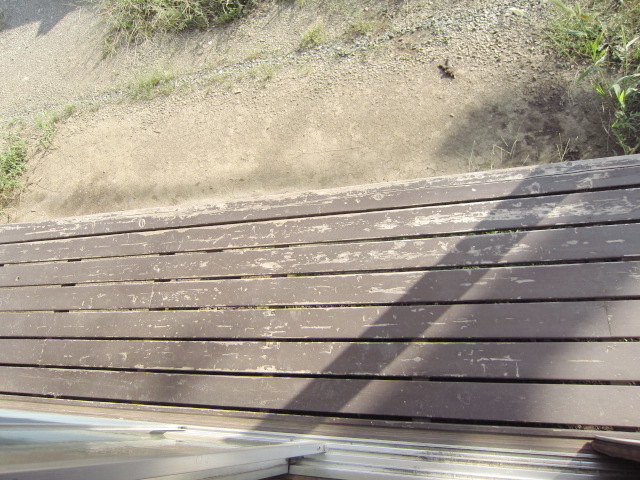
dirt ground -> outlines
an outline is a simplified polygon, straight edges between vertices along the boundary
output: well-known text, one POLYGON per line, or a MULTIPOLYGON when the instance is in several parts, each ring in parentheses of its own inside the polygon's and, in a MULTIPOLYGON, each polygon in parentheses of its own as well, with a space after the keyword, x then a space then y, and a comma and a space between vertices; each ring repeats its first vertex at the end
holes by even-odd
POLYGON ((49 150, 33 154, 26 173, 28 185, 6 217, 10 221, 31 221, 83 214, 361 184, 602 156, 610 153, 596 98, 573 82, 579 72, 549 53, 541 27, 552 8, 545 2, 533 0, 441 0, 427 1, 375 0, 307 1, 303 7, 282 0, 264 4, 249 16, 230 25, 173 37, 158 38, 104 59, 101 46, 105 27, 94 4, 64 0, 0 1, 7 23, 0 33, 0 120, 32 118, 45 111, 74 104, 77 112, 60 124, 49 150), (130 100, 124 86, 155 69, 172 71, 171 93, 148 100, 130 100), (328 41, 316 48, 302 51, 299 40, 307 28, 320 21, 324 25, 328 41), (373 30, 366 36, 352 32, 356 22, 366 22, 373 30), (448 78, 439 67, 448 60, 456 78, 448 78))

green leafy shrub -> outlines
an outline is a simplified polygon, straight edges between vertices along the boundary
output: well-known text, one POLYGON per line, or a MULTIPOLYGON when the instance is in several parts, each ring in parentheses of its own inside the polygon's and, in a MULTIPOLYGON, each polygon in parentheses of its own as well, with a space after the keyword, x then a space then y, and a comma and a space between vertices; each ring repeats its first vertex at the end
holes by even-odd
POLYGON ((559 52, 576 61, 586 62, 585 70, 578 80, 589 78, 594 89, 602 98, 611 113, 610 131, 624 154, 640 152, 640 0, 580 0, 568 3, 558 0, 551 0, 558 8, 558 14, 550 28, 550 37, 559 52))

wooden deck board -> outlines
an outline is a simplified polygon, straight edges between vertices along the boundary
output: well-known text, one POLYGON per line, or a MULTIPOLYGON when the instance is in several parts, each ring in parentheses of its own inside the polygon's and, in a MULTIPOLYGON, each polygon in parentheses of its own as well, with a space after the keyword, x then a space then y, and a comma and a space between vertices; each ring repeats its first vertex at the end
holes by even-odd
POLYGON ((51 397, 99 405, 120 403, 143 409, 175 408, 219 414, 295 417, 316 424, 330 418, 346 422, 386 422, 407 426, 454 423, 461 429, 559 426, 575 433, 580 425, 618 430, 640 430, 640 380, 637 366, 640 352, 640 156, 562 164, 216 204, 201 207, 157 209, 0 227, 0 393, 28 398, 51 397))
POLYGON ((638 177, 640 162, 637 155, 561 163, 410 181, 403 181, 386 184, 339 188, 321 192, 309 192, 269 197, 257 200, 215 203, 196 207, 180 207, 100 214, 77 218, 52 220, 35 223, 5 225, 0 228, 0 243, 8 243, 136 231, 184 227, 322 214, 363 211, 469 200, 541 195, 557 192, 573 192, 640 184, 638 177))
POLYGON ((69 259, 106 257, 269 246, 322 243, 371 239, 398 238, 423 235, 436 235, 529 228, 616 222, 636 221, 640 216, 640 188, 619 191, 602 191, 517 199, 403 209, 392 211, 357 213, 224 225, 121 234, 19 244, 0 245, 0 264, 69 259))
POLYGON ((640 369, 628 359, 640 358, 640 342, 535 342, 531 343, 485 342, 434 343, 412 342, 292 342, 168 341, 40 340, 32 339, 14 340, 0 339, 0 364, 112 369, 163 370, 229 373, 260 373, 298 375, 400 377, 420 377, 535 380, 592 381, 640 381, 640 369))
POLYGON ((202 252, 168 256, 117 257, 86 261, 6 265, 0 269, 0 287, 168 279, 189 279, 207 277, 216 277, 321 273, 483 265, 619 259, 640 254, 640 223, 614 226, 600 226, 448 237, 413 240, 402 240, 250 250, 235 250, 206 253, 202 252))
POLYGON ((50 369, 23 367, 0 367, 0 379, 3 393, 25 393, 105 400, 122 400, 181 405, 283 410, 291 412, 396 416, 459 420, 508 421, 599 425, 632 426, 640 424, 640 386, 497 383, 364 380, 354 379, 212 376, 186 374, 50 369))
POLYGON ((0 289, 0 310, 7 311, 42 310, 85 310, 171 308, 203 308, 227 306, 324 305, 458 302, 467 301, 484 301, 503 302, 528 300, 587 299, 607 299, 637 297, 640 291, 640 261, 579 264, 437 270, 425 272, 406 272, 312 276, 308 277, 262 278, 151 283, 130 283, 59 287, 19 287, 0 289))
POLYGON ((619 337, 640 337, 640 324, 633 315, 640 307, 640 301, 601 301, 522 303, 371 307, 296 308, 276 309, 131 311, 33 312, 8 313, 0 312, 0 337, 83 338, 225 339, 374 339, 481 339, 485 338, 524 339, 605 339, 619 337))

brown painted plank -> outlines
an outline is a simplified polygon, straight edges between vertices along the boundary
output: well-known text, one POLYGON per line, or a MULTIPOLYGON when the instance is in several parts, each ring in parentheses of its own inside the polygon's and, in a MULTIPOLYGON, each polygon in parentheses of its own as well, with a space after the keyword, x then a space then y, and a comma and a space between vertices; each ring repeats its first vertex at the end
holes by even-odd
POLYGON ((640 386, 548 384, 525 384, 458 382, 364 380, 354 379, 230 376, 208 376, 204 375, 47 369, 27 367, 0 367, 0 392, 110 400, 123 400, 135 402, 158 402, 176 405, 208 406, 222 408, 274 409, 296 412, 317 412, 469 420, 534 422, 639 427, 640 423, 640 386))
POLYGON ((619 337, 630 337, 637 336, 640 329, 640 308, 635 304, 628 304, 625 302, 607 302, 605 305, 605 310, 608 318, 612 335, 619 337))
POLYGON ((9 245, 0 245, 0 263, 20 263, 38 261, 207 250, 339 241, 347 241, 423 235, 434 235, 497 230, 573 225, 588 223, 634 221, 640 219, 640 188, 621 191, 601 191, 554 196, 415 208, 400 210, 317 217, 150 232, 144 232, 9 245))
POLYGON ((474 339, 493 338, 516 339, 549 338, 583 338, 640 337, 640 322, 635 320, 640 309, 640 300, 596 302, 560 302, 513 304, 488 304, 328 308, 310 308, 179 311, 43 312, 0 313, 0 336, 9 337, 87 338, 226 339, 258 338, 327 339, 474 339))
POLYGON ((417 377, 436 377, 537 380, 640 381, 640 369, 632 359, 640 359, 640 342, 565 342, 497 343, 356 342, 237 342, 85 340, 70 340, 0 339, 0 364, 115 369, 168 370, 186 370, 231 373, 269 373, 307 375, 359 375, 417 377))
POLYGON ((640 224, 625 224, 551 230, 392 241, 248 250, 235 250, 206 253, 202 252, 171 256, 150 256, 89 260, 81 262, 65 262, 7 265, 0 269, 0 286, 17 286, 169 279, 262 275, 346 272, 350 271, 440 267, 463 265, 489 265, 493 264, 612 259, 638 255, 640 251, 640 224))
POLYGON ((222 202, 195 207, 174 207, 126 212, 109 213, 34 223, 6 225, 0 228, 0 243, 6 243, 99 234, 225 223, 306 215, 336 213, 429 204, 581 190, 638 184, 640 158, 636 155, 627 156, 475 173, 429 179, 353 187, 346 187, 316 192, 309 192, 268 197, 258 200, 222 202))
POLYGON ((227 306, 311 305, 441 302, 576 299, 606 299, 638 296, 640 292, 640 261, 581 264, 459 269, 418 272, 330 275, 300 277, 240 279, 151 283, 129 283, 64 287, 17 287, 0 289, 0 311, 177 308, 193 308, 227 306))

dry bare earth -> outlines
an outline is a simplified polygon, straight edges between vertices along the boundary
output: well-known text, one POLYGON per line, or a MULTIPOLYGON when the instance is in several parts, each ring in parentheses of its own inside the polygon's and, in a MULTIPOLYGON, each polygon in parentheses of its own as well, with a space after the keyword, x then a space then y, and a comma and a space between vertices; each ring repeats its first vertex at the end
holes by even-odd
POLYGON ((230 26, 169 38, 160 38, 103 60, 100 53, 104 27, 94 6, 63 0, 31 0, 27 2, 0 0, 9 25, 0 32, 1 119, 29 116, 46 109, 71 103, 100 107, 83 109, 62 125, 49 152, 30 160, 27 177, 30 184, 10 218, 15 222, 108 211, 385 181, 438 175, 604 155, 610 153, 593 96, 572 85, 577 73, 546 52, 540 27, 551 7, 538 0, 451 0, 419 1, 367 0, 312 2, 301 8, 283 1, 270 3, 230 26), (169 68, 178 74, 174 93, 148 101, 124 100, 119 88, 154 67, 169 68), (300 36, 312 23, 323 21, 329 40, 321 47, 303 52, 299 48, 300 36), (356 18, 372 21, 375 30, 367 37, 348 33, 356 18), (446 78, 437 67, 448 58, 455 72, 455 79, 446 78))

